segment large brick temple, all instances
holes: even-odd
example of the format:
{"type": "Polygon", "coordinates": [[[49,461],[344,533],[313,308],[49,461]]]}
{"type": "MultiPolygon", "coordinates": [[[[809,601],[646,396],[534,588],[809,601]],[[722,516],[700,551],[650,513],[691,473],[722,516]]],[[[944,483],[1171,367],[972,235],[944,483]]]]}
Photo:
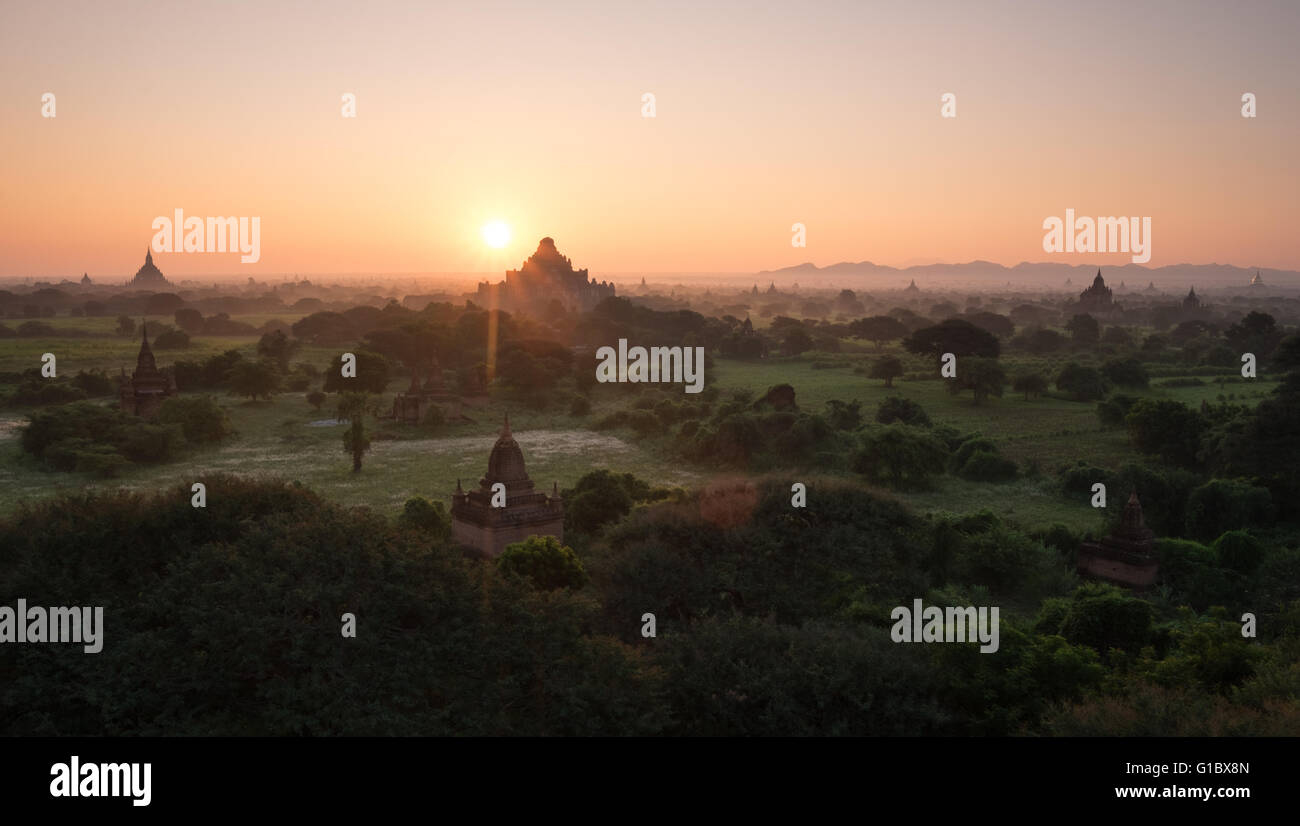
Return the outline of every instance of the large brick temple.
{"type": "Polygon", "coordinates": [[[522,450],[512,435],[507,413],[500,435],[492,449],[486,474],[480,479],[478,489],[465,492],[458,480],[451,511],[453,538],[461,544],[477,548],[489,557],[498,557],[508,544],[522,541],[531,536],[553,536],[563,542],[563,503],[556,484],[551,495],[535,491],[534,486],[526,471],[522,450]],[[493,486],[502,483],[505,489],[505,507],[492,507],[493,486]]]}
{"type": "Polygon", "coordinates": [[[1133,490],[1125,507],[1119,528],[1099,542],[1085,542],[1080,545],[1077,555],[1077,569],[1080,574],[1094,577],[1136,589],[1146,589],[1155,583],[1159,570],[1155,547],[1154,533],[1146,527],[1137,493],[1133,490]]]}

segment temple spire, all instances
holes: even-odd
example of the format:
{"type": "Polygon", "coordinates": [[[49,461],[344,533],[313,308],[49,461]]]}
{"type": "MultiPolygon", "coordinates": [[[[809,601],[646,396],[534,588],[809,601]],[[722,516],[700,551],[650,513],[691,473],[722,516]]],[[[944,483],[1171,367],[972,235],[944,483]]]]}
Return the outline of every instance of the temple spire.
{"type": "Polygon", "coordinates": [[[504,425],[500,435],[503,438],[510,438],[512,434],[511,433],[508,411],[506,411],[504,418],[504,425]]]}

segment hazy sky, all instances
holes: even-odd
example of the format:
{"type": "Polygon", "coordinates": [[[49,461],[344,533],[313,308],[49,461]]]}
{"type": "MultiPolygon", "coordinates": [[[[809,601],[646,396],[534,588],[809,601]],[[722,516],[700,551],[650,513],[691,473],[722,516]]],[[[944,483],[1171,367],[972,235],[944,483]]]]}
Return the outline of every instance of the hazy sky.
{"type": "Polygon", "coordinates": [[[1127,263],[1131,256],[1044,253],[1042,221],[1073,207],[1079,215],[1150,216],[1154,227],[1151,266],[1187,262],[1300,269],[1300,2],[1104,2],[686,3],[191,2],[4,2],[0,5],[0,276],[125,275],[139,267],[157,215],[256,216],[261,218],[261,261],[241,265],[238,254],[166,254],[155,258],[168,275],[501,270],[519,265],[544,234],[594,274],[639,271],[735,271],[860,259],[895,265],[965,260],[1127,263]],[[499,252],[484,244],[479,228],[494,218],[509,224],[514,239],[499,252]],[[1241,118],[1242,93],[1257,95],[1258,117],[1241,118]],[[957,96],[957,118],[940,118],[940,96],[957,96]],[[790,246],[795,221],[807,225],[807,248],[790,246]],[[340,115],[344,92],[357,95],[357,118],[340,115]],[[56,94],[56,118],[41,117],[41,95],[56,94]],[[644,92],[656,95],[656,118],[641,117],[644,92]]]}

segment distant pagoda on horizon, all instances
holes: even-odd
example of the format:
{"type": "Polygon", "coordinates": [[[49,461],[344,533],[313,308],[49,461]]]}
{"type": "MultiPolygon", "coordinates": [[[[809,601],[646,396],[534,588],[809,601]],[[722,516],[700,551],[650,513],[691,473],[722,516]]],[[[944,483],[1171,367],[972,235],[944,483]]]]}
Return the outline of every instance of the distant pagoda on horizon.
{"type": "Polygon", "coordinates": [[[1106,286],[1105,281],[1099,268],[1091,286],[1081,292],[1079,299],[1079,308],[1091,311],[1106,311],[1114,307],[1112,290],[1106,286]]]}
{"type": "Polygon", "coordinates": [[[606,281],[599,282],[589,277],[587,269],[575,270],[569,258],[559,253],[552,238],[544,236],[533,254],[516,270],[507,270],[505,281],[494,284],[484,281],[478,285],[476,303],[489,308],[541,311],[552,301],[557,301],[569,312],[589,311],[605,298],[615,296],[616,290],[613,284],[606,281]]]}
{"type": "Polygon", "coordinates": [[[171,286],[171,283],[156,266],[152,259],[151,250],[147,249],[145,262],[126,286],[145,288],[171,286]]]}
{"type": "Polygon", "coordinates": [[[1251,287],[1261,287],[1265,286],[1259,271],[1257,270],[1256,274],[1252,278],[1249,285],[1251,287]]]}

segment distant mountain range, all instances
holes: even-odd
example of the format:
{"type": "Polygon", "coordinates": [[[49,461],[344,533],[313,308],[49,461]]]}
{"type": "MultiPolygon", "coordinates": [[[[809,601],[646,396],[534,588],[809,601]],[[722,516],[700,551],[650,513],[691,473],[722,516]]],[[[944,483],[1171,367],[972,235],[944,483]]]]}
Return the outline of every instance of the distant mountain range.
{"type": "MultiPolygon", "coordinates": [[[[1023,262],[1012,267],[977,259],[968,263],[922,265],[899,268],[869,262],[843,262],[823,267],[808,263],[755,273],[757,277],[806,279],[831,277],[915,279],[921,287],[925,279],[985,281],[992,286],[1009,281],[1059,287],[1068,279],[1081,289],[1089,284],[1099,268],[1097,264],[1035,263],[1023,262]]],[[[1300,271],[1212,264],[1183,264],[1149,267],[1130,263],[1120,266],[1099,266],[1107,284],[1114,286],[1124,281],[1130,289],[1144,287],[1151,281],[1160,286],[1190,285],[1219,287],[1246,286],[1258,271],[1265,286],[1300,288],[1300,271]]]]}

